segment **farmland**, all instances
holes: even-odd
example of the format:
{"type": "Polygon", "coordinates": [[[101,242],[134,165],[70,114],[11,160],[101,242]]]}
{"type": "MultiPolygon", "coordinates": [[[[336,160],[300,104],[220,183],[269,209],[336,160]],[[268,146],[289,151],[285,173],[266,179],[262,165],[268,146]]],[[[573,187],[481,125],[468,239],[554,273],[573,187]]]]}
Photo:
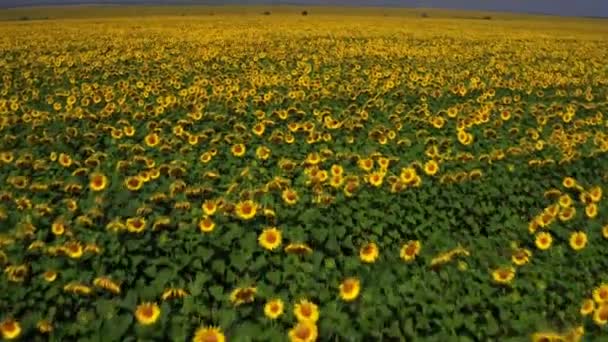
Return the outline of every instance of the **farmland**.
{"type": "Polygon", "coordinates": [[[608,156],[608,26],[605,21],[459,12],[398,10],[314,8],[272,8],[76,7],[68,9],[0,9],[0,192],[0,332],[3,339],[74,341],[381,341],[576,341],[605,339],[608,320],[608,156]]]}

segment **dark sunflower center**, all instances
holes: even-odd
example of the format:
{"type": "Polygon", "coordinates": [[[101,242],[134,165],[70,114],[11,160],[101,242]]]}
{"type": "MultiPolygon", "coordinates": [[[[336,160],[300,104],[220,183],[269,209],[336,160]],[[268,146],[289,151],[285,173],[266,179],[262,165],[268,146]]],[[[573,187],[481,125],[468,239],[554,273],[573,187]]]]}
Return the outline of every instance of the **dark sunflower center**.
{"type": "Polygon", "coordinates": [[[311,334],[310,330],[308,327],[304,326],[299,328],[298,329],[296,332],[296,336],[301,339],[304,340],[308,339],[311,334]]]}

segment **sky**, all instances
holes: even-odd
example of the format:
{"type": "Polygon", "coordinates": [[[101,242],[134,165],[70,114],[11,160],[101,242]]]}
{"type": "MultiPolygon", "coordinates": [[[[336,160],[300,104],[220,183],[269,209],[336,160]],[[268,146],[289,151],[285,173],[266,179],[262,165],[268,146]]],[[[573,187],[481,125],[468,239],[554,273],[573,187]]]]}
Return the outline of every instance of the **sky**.
{"type": "Polygon", "coordinates": [[[109,3],[113,4],[120,3],[131,4],[138,3],[161,4],[176,4],[193,3],[213,5],[230,4],[287,4],[310,5],[342,5],[365,6],[412,7],[439,8],[445,8],[475,10],[504,11],[530,13],[541,13],[568,16],[585,16],[608,17],[608,0],[323,0],[289,0],[285,1],[277,0],[155,0],[0,0],[0,7],[73,4],[94,3],[109,3]]]}

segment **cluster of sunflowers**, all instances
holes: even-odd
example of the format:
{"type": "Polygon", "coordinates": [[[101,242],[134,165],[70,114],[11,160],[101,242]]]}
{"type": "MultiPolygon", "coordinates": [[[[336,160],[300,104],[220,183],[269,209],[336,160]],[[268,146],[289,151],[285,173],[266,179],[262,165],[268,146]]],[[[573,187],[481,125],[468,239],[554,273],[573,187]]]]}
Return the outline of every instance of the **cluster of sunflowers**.
{"type": "Polygon", "coordinates": [[[603,195],[608,183],[608,120],[607,36],[588,29],[588,23],[570,21],[554,26],[527,20],[495,21],[428,20],[394,17],[217,15],[201,18],[145,18],[7,23],[0,25],[0,332],[3,339],[42,340],[75,340],[83,338],[211,341],[288,340],[298,342],[321,340],[490,339],[502,340],[532,337],[536,341],[578,341],[585,335],[599,338],[608,325],[608,290],[604,264],[608,236],[607,205],[603,195]],[[599,283],[591,299],[582,296],[599,283]]]}

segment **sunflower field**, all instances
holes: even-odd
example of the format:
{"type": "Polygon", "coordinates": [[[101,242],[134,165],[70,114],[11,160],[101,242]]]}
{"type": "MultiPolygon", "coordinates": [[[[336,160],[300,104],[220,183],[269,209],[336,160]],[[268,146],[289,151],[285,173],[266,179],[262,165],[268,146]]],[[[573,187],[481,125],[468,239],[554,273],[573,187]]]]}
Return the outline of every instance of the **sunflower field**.
{"type": "Polygon", "coordinates": [[[600,341],[608,336],[608,117],[608,28],[593,20],[512,18],[487,20],[313,13],[309,15],[260,13],[0,22],[0,331],[2,339],[29,341],[522,341],[600,341]]]}

